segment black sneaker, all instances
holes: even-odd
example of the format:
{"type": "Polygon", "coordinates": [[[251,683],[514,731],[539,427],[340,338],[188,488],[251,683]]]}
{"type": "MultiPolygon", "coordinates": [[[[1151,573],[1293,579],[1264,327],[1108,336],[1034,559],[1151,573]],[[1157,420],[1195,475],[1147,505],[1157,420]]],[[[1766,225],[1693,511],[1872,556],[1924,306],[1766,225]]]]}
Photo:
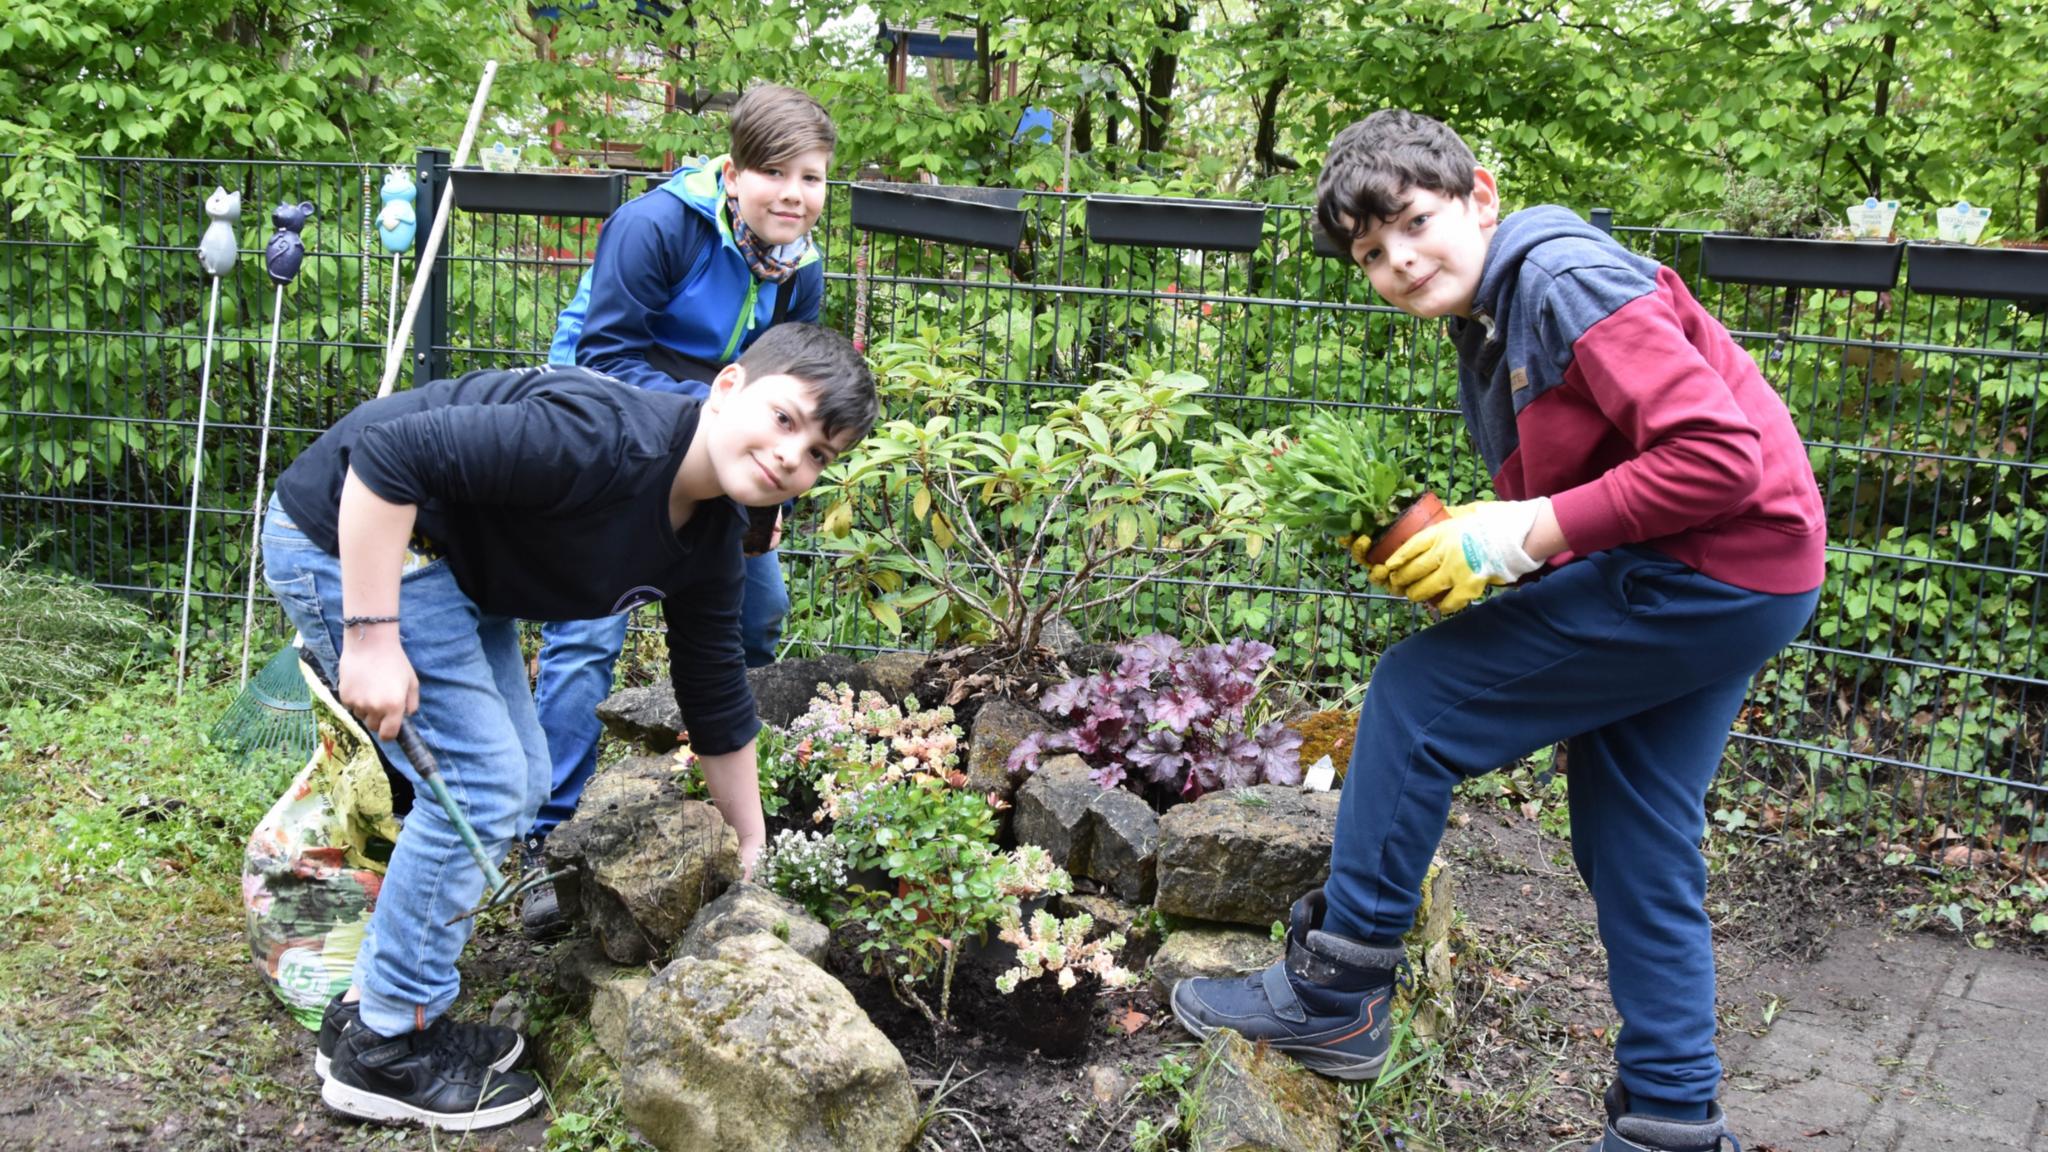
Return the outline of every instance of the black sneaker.
{"type": "MultiPolygon", "coordinates": [[[[473,1061],[499,1073],[509,1072],[520,1066],[526,1051],[526,1040],[517,1030],[499,1026],[458,1022],[443,1014],[428,1027],[428,1033],[446,1033],[454,1044],[473,1061]]],[[[359,1002],[348,1002],[338,993],[324,1010],[316,1048],[316,1073],[323,1082],[331,1077],[331,1062],[336,1045],[348,1024],[359,1021],[359,1002]]]]}
{"type": "Polygon", "coordinates": [[[496,1127],[518,1120],[542,1100],[544,1092],[537,1079],[523,1072],[500,1072],[470,1057],[454,1039],[456,1030],[432,1028],[389,1038],[372,1032],[355,1016],[346,1020],[332,1052],[329,1077],[322,1086],[322,1100],[331,1110],[358,1119],[397,1124],[415,1123],[442,1130],[465,1131],[496,1127]]]}
{"type": "Polygon", "coordinates": [[[1630,1112],[1628,1095],[1618,1081],[1608,1087],[1603,1100],[1607,1121],[1602,1138],[1586,1152],[1720,1152],[1724,1141],[1737,1152],[1741,1152],[1741,1145],[1726,1128],[1724,1114],[1718,1104],[1710,1104],[1708,1118],[1698,1121],[1682,1121],[1630,1112]]]}
{"type": "Polygon", "coordinates": [[[1389,1016],[1395,980],[1406,959],[1401,946],[1378,948],[1320,931],[1325,905],[1319,888],[1292,905],[1283,960],[1245,978],[1188,978],[1175,984],[1170,1007],[1185,1030],[1203,1040],[1218,1028],[1232,1028],[1247,1040],[1283,1052],[1311,1070],[1336,1079],[1354,1081],[1376,1078],[1386,1060],[1390,1044],[1389,1016]]]}
{"type": "MultiPolygon", "coordinates": [[[[560,909],[554,885],[550,882],[536,887],[521,895],[520,916],[523,930],[532,939],[546,939],[558,936],[567,929],[568,924],[560,909]]],[[[544,837],[528,837],[522,843],[520,853],[522,869],[527,873],[545,869],[544,837]]]]}

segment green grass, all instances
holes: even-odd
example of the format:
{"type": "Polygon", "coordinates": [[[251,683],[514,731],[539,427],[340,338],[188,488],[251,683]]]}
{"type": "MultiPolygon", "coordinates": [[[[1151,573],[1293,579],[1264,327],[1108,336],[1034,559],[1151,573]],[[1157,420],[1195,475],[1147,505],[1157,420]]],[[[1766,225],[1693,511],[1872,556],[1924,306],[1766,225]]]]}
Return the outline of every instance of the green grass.
{"type": "MultiPolygon", "coordinates": [[[[168,666],[144,669],[89,704],[22,703],[0,711],[0,1084],[65,1109],[57,1123],[89,1147],[95,1129],[186,1152],[283,1145],[296,1129],[311,1147],[452,1149],[477,1143],[326,1121],[307,1063],[307,1035],[271,996],[249,958],[239,886],[245,838],[301,765],[273,758],[245,763],[209,744],[206,732],[237,695],[229,655],[201,652],[194,670],[229,669],[225,681],[207,685],[197,673],[177,703],[168,666]]],[[[594,1092],[574,1099],[582,1115],[547,1140],[551,1152],[629,1148],[613,1087],[611,1104],[594,1092]]],[[[488,1005],[504,988],[471,987],[470,1000],[488,1005]]],[[[516,933],[503,912],[480,930],[516,933]]]]}

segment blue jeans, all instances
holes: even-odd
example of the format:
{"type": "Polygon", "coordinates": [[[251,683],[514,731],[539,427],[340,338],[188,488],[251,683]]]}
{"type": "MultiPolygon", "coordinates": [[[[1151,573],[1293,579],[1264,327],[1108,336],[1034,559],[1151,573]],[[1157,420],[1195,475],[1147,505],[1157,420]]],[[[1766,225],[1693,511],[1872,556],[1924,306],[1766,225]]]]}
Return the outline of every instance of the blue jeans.
{"type": "MultiPolygon", "coordinates": [[[[437,758],[440,775],[487,852],[500,859],[548,795],[549,761],[521,655],[517,619],[483,613],[457,585],[444,559],[407,571],[400,582],[400,640],[418,678],[420,707],[409,721],[437,758]]],[[[474,921],[445,922],[480,902],[485,880],[454,828],[395,741],[379,741],[385,754],[414,784],[419,797],[395,846],[354,971],[364,1023],[379,1035],[400,1035],[435,1019],[453,1002],[460,986],[456,963],[474,921]]],[[[304,639],[306,649],[335,683],[343,643],[340,563],[301,533],[280,504],[272,502],[264,522],[262,544],[266,583],[304,639]]]]}
{"type": "MultiPolygon", "coordinates": [[[[598,705],[611,691],[613,670],[628,631],[629,613],[600,619],[543,624],[535,699],[553,762],[551,791],[527,835],[543,838],[573,815],[583,790],[595,768],[602,725],[595,712],[598,705]]],[[[749,668],[772,663],[789,602],[776,551],[746,558],[741,614],[742,643],[749,668]]]]}
{"type": "Polygon", "coordinates": [[[1633,1095],[1688,1104],[1712,1101],[1719,1085],[1711,924],[1704,909],[1707,872],[1700,850],[1707,790],[1722,760],[1731,727],[1756,672],[1804,627],[1819,594],[1769,595],[1726,585],[1646,548],[1622,548],[1585,557],[1526,587],[1511,589],[1401,641],[1381,657],[1361,708],[1357,739],[1341,798],[1327,894],[1327,930],[1372,943],[1394,943],[1413,921],[1426,873],[1445,826],[1455,785],[1564,739],[1574,859],[1595,900],[1614,1002],[1625,1022],[1615,1049],[1624,1087],[1633,1095]]]}

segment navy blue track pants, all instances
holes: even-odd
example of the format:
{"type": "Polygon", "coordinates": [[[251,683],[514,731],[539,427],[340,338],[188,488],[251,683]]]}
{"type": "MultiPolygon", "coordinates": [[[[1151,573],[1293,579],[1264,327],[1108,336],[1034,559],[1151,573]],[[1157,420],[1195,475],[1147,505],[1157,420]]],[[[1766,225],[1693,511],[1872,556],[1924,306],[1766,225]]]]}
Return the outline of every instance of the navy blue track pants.
{"type": "Polygon", "coordinates": [[[1727,585],[1644,547],[1594,553],[1526,586],[1494,592],[1484,601],[1406,639],[1383,655],[1369,684],[1342,796],[1327,893],[1327,930],[1357,939],[1390,944],[1411,926],[1422,883],[1447,821],[1454,784],[1567,740],[1567,774],[1574,857],[1596,902],[1613,998],[1624,1023],[1616,1048],[1622,1083],[1631,1094],[1687,1103],[1713,1100],[1722,1071],[1715,1050],[1715,977],[1710,924],[1704,908],[1706,865],[1699,851],[1707,790],[1722,761],[1730,729],[1756,672],[1805,627],[1819,592],[1772,596],[1727,585]]]}

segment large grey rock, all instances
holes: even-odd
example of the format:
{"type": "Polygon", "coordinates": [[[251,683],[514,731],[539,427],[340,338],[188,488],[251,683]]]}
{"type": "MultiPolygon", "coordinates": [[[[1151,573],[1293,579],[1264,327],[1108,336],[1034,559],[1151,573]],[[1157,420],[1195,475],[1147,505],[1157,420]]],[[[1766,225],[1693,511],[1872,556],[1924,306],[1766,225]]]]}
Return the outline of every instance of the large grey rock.
{"type": "Polygon", "coordinates": [[[675,780],[673,758],[651,757],[624,761],[592,777],[573,818],[556,829],[547,840],[546,853],[550,869],[575,869],[555,882],[564,914],[588,924],[606,956],[618,964],[646,963],[668,954],[700,909],[740,878],[737,836],[709,803],[685,799],[675,780]]]}
{"type": "Polygon", "coordinates": [[[1327,879],[1339,795],[1333,792],[1307,793],[1281,785],[1262,785],[1249,789],[1215,792],[1169,810],[1160,822],[1156,905],[1161,912],[1192,918],[1265,927],[1285,917],[1293,901],[1327,879]]]}
{"type": "Polygon", "coordinates": [[[1231,977],[1263,969],[1280,958],[1283,946],[1272,939],[1270,932],[1213,925],[1183,926],[1169,933],[1151,960],[1150,976],[1163,998],[1170,997],[1174,985],[1184,979],[1202,977],[1231,977]]]}
{"type": "Polygon", "coordinates": [[[1337,1084],[1306,1070],[1287,1056],[1252,1044],[1231,1029],[1220,1029],[1210,1035],[1198,1058],[1196,1081],[1187,1095],[1196,1110],[1188,1148],[1193,1152],[1341,1152],[1347,1107],[1337,1084]]]}
{"type": "Polygon", "coordinates": [[[749,670],[748,677],[756,702],[758,715],[763,723],[782,727],[806,712],[820,685],[848,684],[856,694],[873,689],[874,685],[866,669],[846,655],[831,654],[815,659],[784,661],[749,670]]]}
{"type": "Polygon", "coordinates": [[[1048,759],[1018,787],[1014,803],[1012,826],[1016,842],[1034,844],[1045,849],[1054,862],[1075,875],[1086,875],[1089,847],[1089,808],[1103,790],[1090,776],[1090,768],[1080,756],[1069,754],[1048,759]]]}
{"type": "Polygon", "coordinates": [[[1156,882],[1156,851],[1159,838],[1159,818],[1148,802],[1122,787],[1100,791],[1089,807],[1087,876],[1109,887],[1118,897],[1136,904],[1150,904],[1154,898],[1156,882]]]}
{"type": "Polygon", "coordinates": [[[573,1008],[580,1010],[589,1004],[597,987],[612,979],[651,976],[652,970],[644,965],[619,965],[612,961],[593,937],[579,934],[557,947],[551,957],[555,989],[567,998],[573,1008]]]}
{"type": "Polygon", "coordinates": [[[1030,734],[1052,731],[1054,726],[1036,709],[1005,699],[990,699],[976,713],[968,744],[966,771],[968,778],[965,790],[980,795],[997,794],[1006,802],[1012,802],[1019,783],[1008,772],[1007,761],[1015,747],[1030,734]]]}
{"type": "Polygon", "coordinates": [[[658,753],[671,751],[679,745],[683,720],[670,683],[665,679],[652,685],[618,691],[597,705],[597,714],[608,732],[623,742],[658,753]]]}
{"type": "Polygon", "coordinates": [[[718,942],[731,937],[765,933],[783,941],[806,959],[822,966],[830,939],[829,929],[810,916],[803,908],[763,886],[744,881],[729,888],[720,897],[702,909],[678,945],[677,955],[710,956],[718,942]]]}
{"type": "Polygon", "coordinates": [[[592,1035],[599,1049],[615,1062],[623,1064],[626,1056],[626,1043],[632,1005],[651,983],[647,976],[617,977],[598,985],[591,1000],[590,1021],[592,1035]]]}
{"type": "Polygon", "coordinates": [[[711,957],[683,956],[664,969],[631,1005],[623,1096],[624,1113],[651,1143],[663,1150],[719,1149],[727,1152],[902,1152],[916,1135],[919,1108],[903,1057],[862,1013],[845,987],[770,935],[756,934],[719,940],[711,957]]]}
{"type": "MultiPolygon", "coordinates": [[[[865,662],[863,666],[874,689],[891,703],[901,705],[906,697],[910,695],[916,678],[929,658],[926,652],[889,652],[880,654],[865,662]]],[[[920,700],[920,704],[934,703],[920,700]]]]}

